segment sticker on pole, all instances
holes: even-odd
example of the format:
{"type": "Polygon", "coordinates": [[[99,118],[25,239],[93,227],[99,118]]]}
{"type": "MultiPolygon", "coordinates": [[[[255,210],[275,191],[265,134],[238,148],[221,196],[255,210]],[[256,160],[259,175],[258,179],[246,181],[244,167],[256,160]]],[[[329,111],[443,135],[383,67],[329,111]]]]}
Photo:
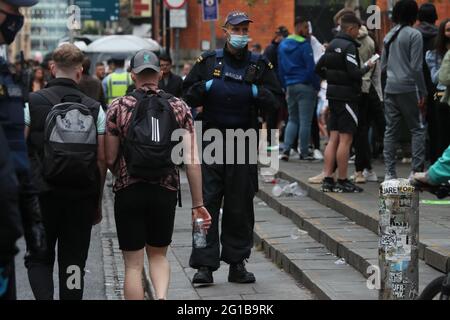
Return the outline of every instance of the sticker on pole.
{"type": "Polygon", "coordinates": [[[397,179],[395,180],[390,180],[386,181],[380,185],[380,193],[382,196],[401,195],[410,195],[414,193],[415,189],[410,183],[409,180],[405,179],[397,179]]]}

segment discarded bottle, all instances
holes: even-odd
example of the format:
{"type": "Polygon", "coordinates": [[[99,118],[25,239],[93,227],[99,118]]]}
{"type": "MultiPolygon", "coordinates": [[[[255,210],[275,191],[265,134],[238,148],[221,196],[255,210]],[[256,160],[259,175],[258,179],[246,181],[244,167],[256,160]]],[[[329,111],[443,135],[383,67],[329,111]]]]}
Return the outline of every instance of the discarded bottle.
{"type": "Polygon", "coordinates": [[[200,218],[196,218],[194,222],[193,231],[193,237],[194,247],[198,249],[204,248],[207,246],[206,235],[206,231],[203,229],[204,219],[200,218]]]}
{"type": "Polygon", "coordinates": [[[289,182],[285,180],[279,179],[278,179],[272,190],[272,194],[276,197],[280,197],[285,194],[288,189],[287,189],[289,186],[289,182]]]}
{"type": "Polygon", "coordinates": [[[293,240],[297,240],[298,239],[303,235],[309,234],[307,233],[309,232],[300,229],[298,228],[293,228],[291,231],[291,235],[290,235],[293,240]]]}
{"type": "Polygon", "coordinates": [[[297,182],[296,182],[289,184],[289,188],[288,190],[290,195],[301,197],[306,195],[306,192],[302,189],[300,187],[297,182]]]}
{"type": "Polygon", "coordinates": [[[295,196],[299,197],[307,195],[306,194],[306,192],[302,189],[300,187],[297,182],[290,183],[286,180],[278,179],[275,185],[272,190],[272,194],[276,197],[287,196],[295,196]]]}

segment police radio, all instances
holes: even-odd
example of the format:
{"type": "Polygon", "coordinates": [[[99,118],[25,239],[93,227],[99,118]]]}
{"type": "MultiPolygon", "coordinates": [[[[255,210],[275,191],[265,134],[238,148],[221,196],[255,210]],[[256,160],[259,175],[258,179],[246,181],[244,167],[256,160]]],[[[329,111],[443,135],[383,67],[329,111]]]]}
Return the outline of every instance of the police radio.
{"type": "Polygon", "coordinates": [[[260,67],[253,63],[248,67],[248,68],[244,78],[244,81],[251,84],[255,82],[257,77],[258,72],[260,69],[260,67]]]}

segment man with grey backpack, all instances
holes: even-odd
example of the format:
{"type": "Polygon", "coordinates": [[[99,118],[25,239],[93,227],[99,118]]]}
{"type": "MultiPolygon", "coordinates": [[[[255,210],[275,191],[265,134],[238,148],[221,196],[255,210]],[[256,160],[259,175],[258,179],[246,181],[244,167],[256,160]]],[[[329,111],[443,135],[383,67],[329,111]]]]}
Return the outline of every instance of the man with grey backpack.
{"type": "Polygon", "coordinates": [[[54,294],[53,279],[53,269],[55,258],[55,247],[58,242],[59,288],[61,300],[82,300],[84,270],[88,254],[92,225],[101,222],[101,201],[106,169],[104,150],[105,114],[99,103],[83,94],[77,86],[82,76],[83,53],[72,44],[63,44],[53,52],[52,72],[55,77],[44,89],[31,94],[29,107],[25,113],[26,133],[34,182],[39,190],[39,197],[48,244],[48,251],[41,259],[29,262],[27,266],[30,283],[36,299],[51,300],[54,294]]]}

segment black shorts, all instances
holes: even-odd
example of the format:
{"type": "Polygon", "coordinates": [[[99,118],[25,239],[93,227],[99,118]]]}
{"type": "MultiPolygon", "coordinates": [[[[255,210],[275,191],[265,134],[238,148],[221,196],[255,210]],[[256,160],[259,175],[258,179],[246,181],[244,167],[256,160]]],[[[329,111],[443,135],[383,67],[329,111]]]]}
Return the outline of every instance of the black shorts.
{"type": "Polygon", "coordinates": [[[177,192],[166,189],[157,184],[137,183],[116,192],[114,208],[117,232],[120,249],[124,251],[136,251],[142,249],[147,245],[157,247],[164,247],[170,245],[173,233],[175,213],[177,202],[177,192]]]}
{"type": "Polygon", "coordinates": [[[350,103],[339,101],[333,100],[329,100],[330,117],[328,127],[329,125],[329,131],[337,131],[341,133],[355,134],[357,130],[358,112],[358,105],[354,103],[350,103]]]}

